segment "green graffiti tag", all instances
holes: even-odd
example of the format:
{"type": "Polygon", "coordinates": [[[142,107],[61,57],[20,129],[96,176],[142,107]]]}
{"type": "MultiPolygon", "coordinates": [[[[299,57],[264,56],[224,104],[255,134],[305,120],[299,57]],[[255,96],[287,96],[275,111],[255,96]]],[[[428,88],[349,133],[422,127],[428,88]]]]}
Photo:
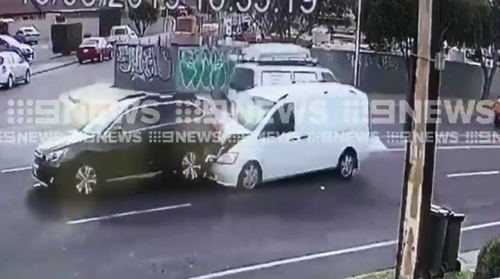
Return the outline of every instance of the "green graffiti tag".
{"type": "Polygon", "coordinates": [[[179,60],[178,65],[178,86],[188,90],[199,91],[225,90],[229,85],[231,77],[234,72],[234,62],[229,60],[226,54],[215,49],[211,49],[206,47],[189,47],[185,48],[180,48],[178,55],[179,60]]]}

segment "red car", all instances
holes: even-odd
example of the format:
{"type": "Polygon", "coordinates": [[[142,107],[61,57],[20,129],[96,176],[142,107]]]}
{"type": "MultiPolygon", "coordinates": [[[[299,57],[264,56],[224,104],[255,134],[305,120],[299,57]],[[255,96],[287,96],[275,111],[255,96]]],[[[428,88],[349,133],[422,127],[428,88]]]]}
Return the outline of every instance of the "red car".
{"type": "Polygon", "coordinates": [[[94,37],[90,37],[85,39],[84,40],[77,51],[77,58],[80,64],[82,64],[88,60],[101,62],[108,58],[108,60],[112,59],[113,47],[103,38],[94,37]]]}

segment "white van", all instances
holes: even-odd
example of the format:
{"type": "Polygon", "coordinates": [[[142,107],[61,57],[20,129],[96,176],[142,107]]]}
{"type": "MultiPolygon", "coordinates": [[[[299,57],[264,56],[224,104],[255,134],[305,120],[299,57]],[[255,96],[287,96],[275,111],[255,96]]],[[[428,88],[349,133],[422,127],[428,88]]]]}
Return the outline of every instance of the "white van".
{"type": "Polygon", "coordinates": [[[241,55],[232,57],[237,61],[235,68],[229,87],[227,97],[232,105],[236,104],[240,98],[244,95],[244,92],[257,86],[280,85],[288,85],[297,83],[321,81],[330,82],[339,82],[330,69],[319,66],[308,49],[294,44],[272,43],[264,43],[262,44],[256,44],[243,48],[241,55]]]}
{"type": "Polygon", "coordinates": [[[131,39],[137,39],[138,37],[135,32],[130,27],[126,25],[121,25],[123,26],[114,26],[111,28],[110,35],[107,42],[111,43],[122,42],[126,42],[130,40],[131,39]]]}
{"type": "Polygon", "coordinates": [[[351,178],[362,162],[369,154],[371,125],[369,114],[369,101],[366,94],[351,86],[333,82],[334,83],[317,83],[282,86],[262,86],[247,91],[252,98],[233,115],[226,113],[221,116],[222,148],[214,158],[208,177],[225,186],[250,189],[264,182],[319,170],[332,168],[336,169],[342,178],[347,179],[351,178]]]}

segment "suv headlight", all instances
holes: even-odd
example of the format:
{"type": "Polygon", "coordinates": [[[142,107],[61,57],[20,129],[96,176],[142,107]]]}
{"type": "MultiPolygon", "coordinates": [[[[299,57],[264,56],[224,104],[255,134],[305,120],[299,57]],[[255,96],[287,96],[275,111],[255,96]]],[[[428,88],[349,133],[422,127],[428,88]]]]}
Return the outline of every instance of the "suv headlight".
{"type": "Polygon", "coordinates": [[[225,153],[218,158],[216,162],[220,164],[234,164],[236,161],[238,157],[238,153],[234,152],[227,152],[229,153],[225,153]]]}
{"type": "Polygon", "coordinates": [[[47,159],[48,161],[53,162],[61,160],[65,155],[67,151],[67,149],[62,149],[60,150],[54,151],[50,153],[47,155],[47,159]]]}

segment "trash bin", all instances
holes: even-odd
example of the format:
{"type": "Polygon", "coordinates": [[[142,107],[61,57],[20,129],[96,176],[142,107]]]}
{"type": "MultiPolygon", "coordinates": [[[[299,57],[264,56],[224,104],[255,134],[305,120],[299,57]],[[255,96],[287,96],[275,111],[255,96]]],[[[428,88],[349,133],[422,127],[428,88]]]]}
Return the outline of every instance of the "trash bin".
{"type": "Polygon", "coordinates": [[[445,271],[442,264],[442,258],[446,235],[447,232],[448,218],[450,211],[444,208],[434,205],[431,206],[431,211],[429,229],[427,237],[428,240],[427,245],[427,256],[425,259],[421,259],[425,262],[421,263],[426,267],[422,270],[427,270],[429,277],[434,278],[442,278],[445,271]]]}
{"type": "Polygon", "coordinates": [[[461,230],[462,224],[465,219],[465,215],[451,211],[448,216],[446,234],[444,246],[443,251],[442,262],[445,272],[457,272],[461,271],[461,264],[458,258],[460,244],[461,230]]]}

